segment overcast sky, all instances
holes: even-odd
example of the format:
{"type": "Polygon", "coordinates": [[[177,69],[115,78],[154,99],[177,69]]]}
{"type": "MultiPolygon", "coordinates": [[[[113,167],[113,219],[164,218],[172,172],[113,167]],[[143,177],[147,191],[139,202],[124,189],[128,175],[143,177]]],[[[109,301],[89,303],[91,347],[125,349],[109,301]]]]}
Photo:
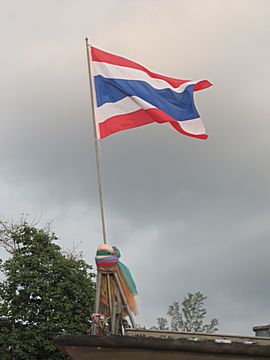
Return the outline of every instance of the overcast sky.
{"type": "Polygon", "coordinates": [[[197,108],[207,128],[209,140],[202,141],[185,137],[161,125],[154,124],[115,134],[101,142],[103,183],[108,242],[120,248],[123,260],[131,269],[140,292],[140,315],[136,321],[142,325],[154,326],[156,317],[166,315],[168,305],[183,298],[188,292],[201,291],[208,296],[207,307],[209,316],[220,319],[220,333],[253,335],[252,326],[270,323],[269,253],[270,249],[269,82],[270,0],[109,0],[7,1],[1,0],[0,28],[1,45],[0,120],[0,214],[6,218],[19,218],[21,212],[28,213],[31,219],[40,218],[41,224],[53,219],[53,227],[63,247],[68,248],[78,245],[86,260],[93,265],[96,248],[102,239],[98,202],[96,174],[84,37],[88,36],[92,44],[102,49],[134,60],[156,72],[177,78],[208,79],[215,86],[195,94],[197,108]]]}

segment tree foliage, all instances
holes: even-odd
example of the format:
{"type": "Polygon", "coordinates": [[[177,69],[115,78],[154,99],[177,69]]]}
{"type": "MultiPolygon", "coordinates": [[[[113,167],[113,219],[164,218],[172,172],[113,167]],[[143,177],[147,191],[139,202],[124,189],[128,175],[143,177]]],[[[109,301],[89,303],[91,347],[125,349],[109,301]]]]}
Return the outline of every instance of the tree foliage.
{"type": "Polygon", "coordinates": [[[158,329],[163,330],[169,330],[168,326],[168,322],[166,318],[162,317],[158,317],[157,319],[158,325],[158,329]]]}
{"type": "Polygon", "coordinates": [[[93,309],[94,291],[93,275],[90,267],[83,259],[62,254],[59,246],[55,244],[56,237],[48,230],[38,229],[25,222],[8,233],[0,233],[1,238],[11,254],[10,258],[0,265],[5,278],[0,285],[0,360],[24,360],[61,359],[66,358],[56,350],[52,341],[55,336],[66,333],[80,334],[89,332],[90,327],[89,316],[93,309]]]}
{"type": "MultiPolygon", "coordinates": [[[[170,323],[172,331],[201,332],[206,333],[215,333],[218,329],[218,320],[214,318],[210,322],[209,324],[205,323],[207,312],[204,306],[204,302],[208,298],[200,292],[193,293],[195,294],[190,293],[185,297],[181,304],[183,308],[180,308],[180,302],[175,302],[169,306],[168,313],[167,313],[170,317],[170,323]]],[[[167,318],[158,318],[159,329],[162,330],[166,329],[167,323],[167,318]]]]}

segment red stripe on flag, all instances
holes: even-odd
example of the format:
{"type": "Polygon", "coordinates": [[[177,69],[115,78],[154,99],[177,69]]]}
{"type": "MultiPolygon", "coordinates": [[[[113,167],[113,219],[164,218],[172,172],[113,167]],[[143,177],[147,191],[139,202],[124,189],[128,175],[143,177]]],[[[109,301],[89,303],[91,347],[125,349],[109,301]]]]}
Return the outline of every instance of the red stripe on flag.
{"type": "MultiPolygon", "coordinates": [[[[164,80],[175,88],[191,80],[182,80],[169,77],[158,74],[150,71],[141,65],[137,63],[117,55],[111,54],[102,50],[98,49],[94,47],[91,47],[92,61],[102,62],[109,63],[109,64],[132,68],[135,69],[140,70],[148,74],[150,77],[164,80]]],[[[197,82],[194,87],[194,91],[201,90],[213,86],[210,82],[206,80],[202,80],[197,82]]]]}
{"type": "Polygon", "coordinates": [[[207,80],[200,80],[202,81],[198,81],[194,86],[193,92],[194,91],[196,91],[205,89],[210,87],[214,85],[213,84],[207,80]]]}
{"type": "Polygon", "coordinates": [[[174,120],[169,116],[165,113],[158,109],[152,108],[147,110],[141,109],[131,113],[120,115],[115,116],[110,118],[99,124],[100,132],[100,138],[104,138],[112,134],[120,131],[129,129],[149,124],[155,122],[160,123],[164,123],[168,122],[179,132],[190,137],[202,139],[207,139],[208,135],[204,134],[196,135],[189,133],[182,129],[180,122],[174,120]]]}

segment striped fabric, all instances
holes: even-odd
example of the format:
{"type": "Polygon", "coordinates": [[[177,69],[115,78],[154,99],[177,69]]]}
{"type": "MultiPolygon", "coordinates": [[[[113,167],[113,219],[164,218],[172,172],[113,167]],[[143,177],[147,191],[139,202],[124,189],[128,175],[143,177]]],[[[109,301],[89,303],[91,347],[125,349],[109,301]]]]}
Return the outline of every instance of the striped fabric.
{"type": "Polygon", "coordinates": [[[96,101],[95,108],[97,136],[100,139],[119,131],[137,127],[155,122],[160,123],[168,123],[179,132],[185,135],[197,138],[204,139],[208,137],[206,133],[204,125],[200,118],[195,106],[193,96],[194,91],[201,90],[209,87],[213,84],[206,80],[194,81],[176,79],[154,73],[134,62],[116,55],[111,54],[93,47],[91,47],[91,68],[93,77],[95,98],[96,101]]]}
{"type": "MultiPolygon", "coordinates": [[[[138,293],[135,283],[128,267],[120,261],[121,254],[118,248],[114,246],[113,247],[107,244],[101,244],[98,248],[96,254],[96,264],[98,269],[106,268],[113,272],[117,272],[120,282],[128,304],[131,311],[136,315],[138,314],[138,311],[136,302],[135,297],[138,293]]],[[[106,287],[107,289],[107,282],[106,287]]]]}

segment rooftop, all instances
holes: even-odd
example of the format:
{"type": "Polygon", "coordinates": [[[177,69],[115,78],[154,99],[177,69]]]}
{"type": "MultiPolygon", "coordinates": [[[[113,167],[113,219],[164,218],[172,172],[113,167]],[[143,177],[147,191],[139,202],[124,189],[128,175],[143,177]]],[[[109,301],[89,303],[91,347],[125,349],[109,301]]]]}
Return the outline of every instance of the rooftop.
{"type": "Polygon", "coordinates": [[[125,336],[91,336],[81,335],[75,336],[71,335],[61,336],[55,339],[56,347],[74,360],[137,360],[225,360],[255,360],[270,359],[270,338],[230,336],[211,334],[185,333],[167,331],[132,329],[128,329],[125,336]]]}

